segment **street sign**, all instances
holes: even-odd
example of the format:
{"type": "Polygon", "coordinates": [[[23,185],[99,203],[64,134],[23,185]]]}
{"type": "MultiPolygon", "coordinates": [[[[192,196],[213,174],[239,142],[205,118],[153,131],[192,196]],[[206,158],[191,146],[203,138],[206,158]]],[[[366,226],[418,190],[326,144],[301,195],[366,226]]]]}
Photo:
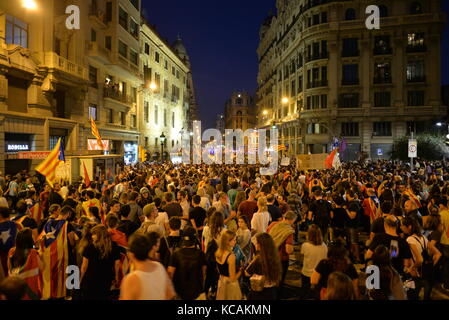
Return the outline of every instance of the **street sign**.
{"type": "Polygon", "coordinates": [[[408,144],[408,157],[411,158],[416,158],[417,156],[417,140],[415,139],[409,139],[408,144]]]}

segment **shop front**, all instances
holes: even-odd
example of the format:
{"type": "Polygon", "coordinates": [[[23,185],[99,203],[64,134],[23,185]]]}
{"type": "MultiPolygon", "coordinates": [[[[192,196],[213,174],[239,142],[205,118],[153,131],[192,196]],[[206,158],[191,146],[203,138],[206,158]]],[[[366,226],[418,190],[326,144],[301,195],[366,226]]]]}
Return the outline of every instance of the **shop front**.
{"type": "Polygon", "coordinates": [[[14,175],[24,170],[29,171],[31,164],[31,159],[21,159],[17,156],[19,152],[27,152],[32,150],[33,135],[29,134],[5,133],[5,174],[9,174],[14,175]]]}

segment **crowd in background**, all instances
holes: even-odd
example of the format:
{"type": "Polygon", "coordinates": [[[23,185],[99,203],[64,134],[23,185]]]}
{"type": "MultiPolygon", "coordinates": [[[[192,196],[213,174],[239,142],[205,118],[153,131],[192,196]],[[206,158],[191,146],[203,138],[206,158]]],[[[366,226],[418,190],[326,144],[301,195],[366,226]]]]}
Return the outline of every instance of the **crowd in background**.
{"type": "Polygon", "coordinates": [[[286,298],[286,279],[292,257],[301,257],[301,299],[344,300],[366,299],[377,300],[432,299],[432,289],[449,290],[449,173],[445,162],[417,162],[415,171],[411,172],[407,164],[378,161],[346,163],[339,169],[301,171],[293,165],[279,168],[274,176],[261,176],[257,165],[174,165],[170,163],[139,164],[127,167],[111,181],[97,178],[87,186],[82,182],[47,184],[42,176],[32,176],[24,172],[11,177],[0,174],[0,293],[6,299],[88,299],[161,300],[167,299],[270,300],[286,298]],[[68,287],[64,284],[68,275],[60,266],[78,266],[80,273],[80,287],[68,287]],[[379,286],[366,286],[366,269],[370,264],[379,267],[379,286]],[[48,253],[53,240],[67,252],[67,256],[48,253]]]}

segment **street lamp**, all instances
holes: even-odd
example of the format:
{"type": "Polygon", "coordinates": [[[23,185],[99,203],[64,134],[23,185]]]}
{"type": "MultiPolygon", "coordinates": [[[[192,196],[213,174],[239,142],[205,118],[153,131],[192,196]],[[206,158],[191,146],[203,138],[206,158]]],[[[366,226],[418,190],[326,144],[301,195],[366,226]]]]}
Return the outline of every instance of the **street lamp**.
{"type": "Polygon", "coordinates": [[[157,89],[157,85],[156,84],[152,82],[152,84],[151,82],[149,88],[153,91],[155,91],[157,89]]]}
{"type": "Polygon", "coordinates": [[[267,116],[268,115],[268,111],[266,110],[264,110],[263,113],[264,116],[267,116]]]}
{"type": "Polygon", "coordinates": [[[163,162],[164,158],[163,160],[164,150],[164,146],[166,138],[166,137],[163,132],[160,137],[161,149],[161,159],[163,162]]]}
{"type": "Polygon", "coordinates": [[[289,102],[289,98],[287,97],[283,97],[281,101],[283,105],[284,104],[288,104],[289,102]]]}
{"type": "Polygon", "coordinates": [[[33,10],[37,9],[37,5],[35,1],[36,0],[23,0],[22,2],[22,6],[27,9],[33,10]]]}

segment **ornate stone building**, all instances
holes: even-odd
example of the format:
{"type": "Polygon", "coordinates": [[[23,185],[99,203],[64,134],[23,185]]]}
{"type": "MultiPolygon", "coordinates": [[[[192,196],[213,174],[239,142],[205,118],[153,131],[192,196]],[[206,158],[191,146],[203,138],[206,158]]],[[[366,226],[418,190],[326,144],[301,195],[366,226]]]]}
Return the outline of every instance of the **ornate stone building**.
{"type": "Polygon", "coordinates": [[[244,131],[248,129],[256,127],[255,106],[253,99],[248,93],[244,92],[234,92],[231,97],[226,103],[225,108],[225,129],[241,129],[244,131]]]}
{"type": "Polygon", "coordinates": [[[276,125],[279,129],[281,143],[288,145],[288,155],[298,154],[330,152],[332,137],[344,137],[349,145],[344,160],[354,160],[359,152],[366,152],[372,159],[387,158],[394,139],[414,132],[418,133],[429,128],[446,115],[446,109],[442,106],[440,81],[441,41],[442,29],[447,17],[441,10],[441,1],[421,1],[403,0],[374,2],[380,7],[380,30],[367,30],[365,23],[367,16],[365,9],[374,1],[358,0],[347,1],[329,0],[277,0],[277,15],[268,17],[260,28],[258,88],[257,94],[258,118],[258,127],[262,128],[276,125]]]}

